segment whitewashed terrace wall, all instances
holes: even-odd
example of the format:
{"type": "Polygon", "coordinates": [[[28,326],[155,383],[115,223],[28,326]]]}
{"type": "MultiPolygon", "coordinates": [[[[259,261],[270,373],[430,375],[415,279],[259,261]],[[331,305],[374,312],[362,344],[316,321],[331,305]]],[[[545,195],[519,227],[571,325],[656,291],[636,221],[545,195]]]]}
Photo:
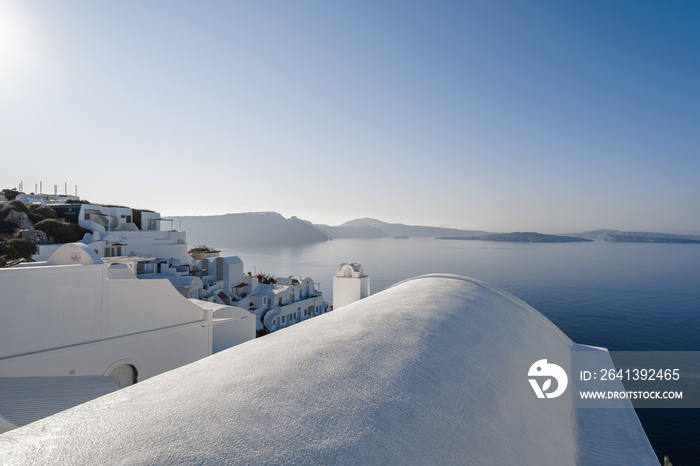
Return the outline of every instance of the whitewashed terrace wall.
{"type": "Polygon", "coordinates": [[[2,308],[0,315],[0,376],[101,375],[115,362],[126,358],[138,361],[139,380],[196,360],[211,354],[212,331],[211,324],[211,311],[202,309],[183,298],[167,280],[107,279],[107,264],[16,267],[0,271],[0,293],[2,308]]]}

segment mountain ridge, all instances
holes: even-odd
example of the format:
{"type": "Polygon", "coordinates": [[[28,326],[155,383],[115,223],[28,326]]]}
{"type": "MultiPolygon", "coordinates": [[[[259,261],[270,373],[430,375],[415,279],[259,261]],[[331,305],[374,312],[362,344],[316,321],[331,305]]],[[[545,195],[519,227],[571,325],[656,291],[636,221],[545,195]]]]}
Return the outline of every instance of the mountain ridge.
{"type": "Polygon", "coordinates": [[[281,246],[292,246],[345,238],[368,239],[392,237],[425,237],[445,239],[475,239],[490,236],[489,240],[502,241],[512,240],[519,242],[527,241],[548,242],[576,241],[568,237],[581,238],[587,240],[621,242],[676,243],[690,243],[700,241],[700,235],[684,235],[650,232],[635,232],[607,229],[588,230],[584,232],[552,235],[533,233],[531,238],[524,238],[525,233],[496,233],[484,231],[386,222],[375,218],[367,217],[350,220],[339,225],[316,224],[294,216],[287,218],[275,211],[264,211],[195,216],[169,216],[174,220],[180,222],[180,228],[188,232],[188,237],[194,243],[208,243],[217,247],[227,247],[250,246],[258,247],[281,246]]]}
{"type": "Polygon", "coordinates": [[[387,236],[395,237],[398,236],[421,237],[452,236],[456,235],[467,236],[477,236],[487,234],[489,232],[478,230],[467,230],[451,228],[417,225],[410,225],[399,223],[389,223],[373,218],[365,217],[363,218],[351,220],[342,224],[337,227],[330,227],[329,232],[338,231],[343,231],[332,229],[347,228],[369,227],[381,230],[387,236]]]}
{"type": "Polygon", "coordinates": [[[294,246],[319,242],[328,241],[328,236],[312,226],[310,222],[299,219],[294,216],[288,219],[276,212],[248,212],[209,216],[171,216],[172,220],[179,221],[181,229],[187,232],[188,240],[194,244],[208,244],[220,248],[287,246],[294,246]]]}

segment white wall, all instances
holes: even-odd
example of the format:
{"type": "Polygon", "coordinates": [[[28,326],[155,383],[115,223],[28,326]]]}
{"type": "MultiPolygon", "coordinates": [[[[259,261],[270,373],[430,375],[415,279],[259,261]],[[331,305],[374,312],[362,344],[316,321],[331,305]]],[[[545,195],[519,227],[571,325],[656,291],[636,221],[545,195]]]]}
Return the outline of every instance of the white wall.
{"type": "Polygon", "coordinates": [[[369,277],[365,276],[361,278],[351,278],[334,276],[333,281],[333,302],[334,310],[366,297],[369,296],[369,277]]]}
{"type": "Polygon", "coordinates": [[[214,261],[222,260],[224,269],[223,276],[224,286],[228,289],[241,283],[243,278],[243,272],[244,266],[241,260],[237,257],[230,258],[218,258],[214,261]]]}
{"type": "Polygon", "coordinates": [[[71,375],[107,375],[120,364],[132,364],[138,370],[138,381],[143,380],[211,355],[211,326],[203,322],[197,322],[176,327],[78,345],[12,358],[0,361],[0,377],[66,376],[71,375]]]}
{"type": "Polygon", "coordinates": [[[93,265],[37,266],[25,268],[17,267],[0,270],[0,292],[4,311],[0,319],[0,358],[112,337],[159,328],[205,320],[204,312],[181,297],[168,280],[106,279],[107,265],[93,265]]]}
{"type": "Polygon", "coordinates": [[[106,265],[67,265],[66,266],[20,267],[0,269],[0,295],[2,302],[2,313],[0,317],[0,358],[95,340],[102,338],[101,322],[102,294],[103,284],[106,280],[106,265]]]}
{"type": "Polygon", "coordinates": [[[228,306],[205,302],[197,300],[191,300],[196,304],[209,307],[213,310],[214,318],[212,352],[216,353],[250,340],[254,339],[256,334],[256,316],[242,308],[233,306],[228,306]]]}
{"type": "MultiPolygon", "coordinates": [[[[0,315],[0,368],[0,376],[103,375],[112,363],[126,358],[134,360],[140,379],[183,365],[211,354],[212,334],[212,311],[204,309],[183,298],[167,280],[139,280],[135,278],[108,278],[107,264],[51,265],[34,264],[26,267],[20,266],[0,270],[0,293],[2,308],[0,315]]],[[[67,244],[51,258],[68,254],[68,260],[87,250],[84,245],[67,244]]]]}
{"type": "MultiPolygon", "coordinates": [[[[149,228],[150,220],[157,220],[161,218],[160,214],[155,212],[150,212],[142,211],[141,218],[142,218],[141,223],[141,230],[148,230],[149,228]]],[[[164,222],[155,222],[157,223],[154,227],[155,230],[160,230],[160,224],[164,222]]],[[[165,222],[165,223],[169,224],[171,222],[165,222]]]]}
{"type": "Polygon", "coordinates": [[[104,296],[104,309],[102,322],[103,334],[105,338],[203,320],[205,316],[203,311],[182,297],[167,279],[159,280],[115,279],[107,281],[104,296]]]}

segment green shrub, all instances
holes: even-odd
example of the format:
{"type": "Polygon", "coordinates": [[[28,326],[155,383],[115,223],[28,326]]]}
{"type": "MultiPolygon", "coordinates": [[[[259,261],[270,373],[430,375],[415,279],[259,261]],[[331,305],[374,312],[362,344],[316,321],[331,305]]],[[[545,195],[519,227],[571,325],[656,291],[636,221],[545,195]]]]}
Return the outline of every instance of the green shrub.
{"type": "Polygon", "coordinates": [[[35,225],[35,229],[43,231],[49,236],[53,237],[57,243],[69,243],[78,241],[82,239],[86,233],[91,233],[91,231],[81,227],[77,224],[62,222],[60,220],[52,219],[46,219],[39,222],[35,225]]]}
{"type": "Polygon", "coordinates": [[[203,245],[197,245],[192,248],[188,251],[188,253],[197,252],[221,252],[219,251],[207,246],[206,244],[201,244],[203,245]]]}
{"type": "Polygon", "coordinates": [[[11,234],[15,232],[18,228],[14,223],[8,222],[4,220],[0,220],[0,234],[11,234]]]}
{"type": "Polygon", "coordinates": [[[4,248],[14,255],[7,254],[3,254],[10,258],[21,258],[30,259],[32,255],[36,253],[36,247],[33,243],[28,240],[19,238],[15,238],[5,241],[4,248]]]}
{"type": "Polygon", "coordinates": [[[28,213],[28,209],[27,205],[22,202],[23,201],[14,200],[5,204],[0,211],[0,219],[4,219],[10,211],[14,210],[20,212],[28,213]]]}
{"type": "Polygon", "coordinates": [[[5,242],[6,243],[0,244],[0,258],[4,259],[5,260],[14,260],[17,255],[17,250],[15,249],[5,242]]]}
{"type": "Polygon", "coordinates": [[[42,206],[38,204],[33,204],[28,207],[28,215],[30,220],[34,224],[46,219],[58,219],[58,215],[56,211],[51,208],[46,206],[42,206]]]}

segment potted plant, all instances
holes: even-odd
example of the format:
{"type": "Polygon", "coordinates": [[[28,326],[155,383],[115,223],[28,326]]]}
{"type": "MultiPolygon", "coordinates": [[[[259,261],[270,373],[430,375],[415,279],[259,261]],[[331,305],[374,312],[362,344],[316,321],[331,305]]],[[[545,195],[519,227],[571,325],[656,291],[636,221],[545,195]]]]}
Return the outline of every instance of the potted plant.
{"type": "Polygon", "coordinates": [[[200,260],[205,258],[208,254],[219,253],[220,251],[209,247],[204,244],[202,245],[198,245],[190,249],[188,252],[195,260],[200,260]]]}

